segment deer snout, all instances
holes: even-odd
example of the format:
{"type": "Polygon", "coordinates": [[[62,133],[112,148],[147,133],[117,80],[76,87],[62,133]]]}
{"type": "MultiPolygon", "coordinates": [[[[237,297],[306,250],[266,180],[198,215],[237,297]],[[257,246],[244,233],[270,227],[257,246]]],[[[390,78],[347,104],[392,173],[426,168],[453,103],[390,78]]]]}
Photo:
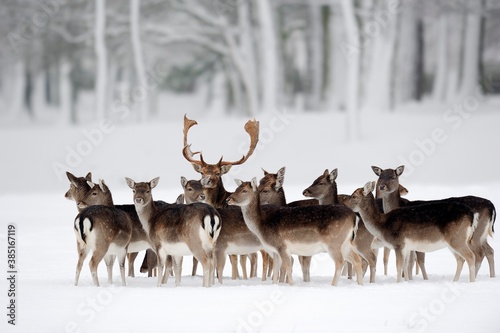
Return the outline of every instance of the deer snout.
{"type": "Polygon", "coordinates": [[[134,202],[137,204],[142,204],[144,203],[144,199],[142,198],[135,198],[134,202]]]}
{"type": "Polygon", "coordinates": [[[204,194],[200,194],[199,197],[199,201],[204,201],[206,198],[204,194]]]}
{"type": "Polygon", "coordinates": [[[307,189],[305,190],[304,190],[302,194],[307,197],[311,196],[311,194],[309,190],[307,189]]]}
{"type": "Polygon", "coordinates": [[[234,203],[234,201],[232,197],[228,197],[226,200],[226,202],[229,206],[230,205],[234,203]]]}
{"type": "Polygon", "coordinates": [[[85,203],[81,202],[77,202],[77,206],[79,209],[83,209],[87,207],[87,206],[85,203]]]}
{"type": "Polygon", "coordinates": [[[386,185],[382,184],[379,186],[379,189],[382,191],[386,191],[388,188],[386,185]]]}

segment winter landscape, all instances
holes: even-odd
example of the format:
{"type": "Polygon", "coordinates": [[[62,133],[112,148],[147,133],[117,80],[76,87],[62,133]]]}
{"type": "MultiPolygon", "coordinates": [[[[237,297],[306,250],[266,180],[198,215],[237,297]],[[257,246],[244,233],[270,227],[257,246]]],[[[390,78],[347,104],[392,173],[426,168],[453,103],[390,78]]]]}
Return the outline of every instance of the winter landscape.
{"type": "MultiPolygon", "coordinates": [[[[379,252],[375,284],[365,275],[363,287],[343,275],[336,287],[330,286],[335,264],[325,252],[312,257],[310,282],[303,282],[301,268],[296,257],[293,269],[294,286],[261,281],[262,261],[259,255],[258,278],[231,280],[231,263],[226,263],[223,283],[203,289],[201,270],[192,278],[190,256],[184,259],[181,286],[175,286],[173,277],[159,289],[155,279],[139,272],[143,254],[135,261],[136,277],[129,277],[123,288],[117,263],[113,269],[114,284],[107,284],[105,263],[99,265],[100,288],[94,287],[86,258],[78,286],[73,286],[77,256],[73,222],[77,213],[76,203],[63,198],[69,187],[66,170],[80,177],[92,172],[93,180],[105,179],[116,204],[132,203],[132,190],[127,187],[125,177],[144,182],[160,176],[159,185],[152,191],[155,199],[173,203],[182,190],[180,176],[195,180],[201,177],[183,156],[183,114],[199,123],[188,132],[192,151],[202,151],[207,163],[238,159],[247,152],[250,141],[243,125],[254,117],[260,124],[259,142],[252,156],[242,165],[232,167],[222,178],[226,190],[235,191],[235,179],[249,180],[286,166],[284,186],[288,202],[303,199],[302,192],[326,169],[338,168],[338,193],[347,194],[377,178],[370,167],[393,168],[406,166],[399,180],[410,192],[404,197],[412,201],[471,195],[487,198],[500,208],[499,143],[500,106],[499,71],[500,2],[489,0],[475,2],[449,1],[251,0],[177,1],[132,0],[128,2],[100,1],[27,0],[2,2],[0,30],[4,47],[0,53],[0,141],[2,185],[0,189],[0,244],[2,332],[140,332],[148,330],[196,332],[498,332],[500,320],[495,310],[500,306],[500,279],[492,276],[485,258],[474,282],[470,283],[466,264],[458,282],[452,282],[457,264],[448,248],[426,254],[427,281],[417,274],[412,281],[396,282],[395,254],[391,252],[388,275],[383,275],[382,248],[379,252]]],[[[496,234],[487,240],[496,252],[500,251],[500,242],[496,234]]]]}

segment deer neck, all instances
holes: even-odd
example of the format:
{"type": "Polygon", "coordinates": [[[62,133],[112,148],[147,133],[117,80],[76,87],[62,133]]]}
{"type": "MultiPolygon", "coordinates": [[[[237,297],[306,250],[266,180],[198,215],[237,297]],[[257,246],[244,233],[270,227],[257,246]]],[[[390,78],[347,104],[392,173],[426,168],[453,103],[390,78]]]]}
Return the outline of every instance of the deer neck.
{"type": "Polygon", "coordinates": [[[138,216],[143,228],[146,232],[147,235],[149,235],[151,227],[152,221],[153,216],[156,214],[157,210],[154,204],[153,198],[152,197],[150,201],[147,205],[141,206],[135,204],[136,209],[138,216]]]}
{"type": "Polygon", "coordinates": [[[338,199],[337,188],[336,183],[332,184],[328,189],[328,192],[320,199],[318,199],[319,205],[332,205],[337,204],[339,203],[338,199]]]}
{"type": "Polygon", "coordinates": [[[390,193],[382,193],[381,195],[384,213],[387,213],[391,211],[400,207],[400,195],[398,190],[396,190],[390,193]]]}
{"type": "Polygon", "coordinates": [[[376,204],[375,199],[372,194],[368,194],[366,197],[362,207],[360,207],[359,213],[361,217],[364,222],[367,229],[371,233],[376,237],[380,239],[385,239],[382,235],[383,225],[383,214],[379,212],[376,204]]]}
{"type": "Polygon", "coordinates": [[[277,196],[276,205],[279,206],[286,206],[287,202],[286,203],[286,198],[285,193],[283,188],[281,187],[277,192],[277,196]]]}
{"type": "Polygon", "coordinates": [[[222,183],[222,180],[219,180],[216,187],[212,188],[205,188],[204,191],[206,203],[216,208],[226,207],[226,200],[230,193],[226,191],[222,183]]]}
{"type": "Polygon", "coordinates": [[[242,212],[245,223],[251,232],[257,235],[259,239],[262,239],[263,232],[262,234],[261,230],[262,220],[260,200],[259,199],[258,194],[254,194],[254,196],[249,204],[241,207],[242,212]]]}
{"type": "Polygon", "coordinates": [[[109,206],[114,206],[114,204],[111,192],[108,191],[107,195],[106,195],[102,204],[102,205],[109,206]]]}

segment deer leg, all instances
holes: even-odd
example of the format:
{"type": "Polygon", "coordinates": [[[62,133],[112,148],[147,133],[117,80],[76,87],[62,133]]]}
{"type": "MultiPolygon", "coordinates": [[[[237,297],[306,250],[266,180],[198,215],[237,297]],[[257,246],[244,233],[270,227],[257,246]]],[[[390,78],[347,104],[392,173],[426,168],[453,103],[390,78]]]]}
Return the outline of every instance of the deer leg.
{"type": "Polygon", "coordinates": [[[108,280],[108,284],[112,284],[113,282],[112,275],[113,267],[116,256],[114,255],[105,255],[104,258],[105,263],[107,268],[108,280]]]}
{"type": "Polygon", "coordinates": [[[247,268],[246,261],[247,263],[247,255],[240,255],[240,265],[242,269],[243,275],[243,279],[247,280],[248,279],[247,268]]]}
{"type": "MultiPolygon", "coordinates": [[[[483,250],[487,259],[489,267],[490,272],[490,276],[491,278],[495,277],[494,255],[494,251],[492,247],[485,241],[483,244],[483,250]]],[[[476,270],[476,274],[477,276],[477,272],[476,270]]]]}
{"type": "Polygon", "coordinates": [[[283,269],[285,274],[282,275],[284,276],[280,276],[280,282],[284,282],[284,277],[286,273],[287,281],[289,285],[293,285],[294,284],[292,276],[292,258],[290,254],[284,249],[280,249],[278,250],[279,256],[280,256],[282,261],[282,265],[281,265],[283,269]],[[281,281],[282,279],[283,277],[283,281],[281,281]]]}
{"type": "Polygon", "coordinates": [[[232,280],[240,279],[240,277],[238,271],[237,255],[229,255],[230,260],[232,267],[232,280]]]}
{"type": "MultiPolygon", "coordinates": [[[[131,253],[127,254],[128,264],[129,265],[128,270],[128,276],[131,277],[135,277],[134,267],[134,263],[137,256],[138,256],[138,252],[133,252],[135,253],[131,253]]],[[[146,255],[147,257],[147,253],[146,251],[146,255]]]]}
{"type": "Polygon", "coordinates": [[[267,277],[271,277],[274,269],[274,262],[273,257],[268,254],[269,261],[269,265],[267,275],[267,277]]]}
{"type": "Polygon", "coordinates": [[[182,266],[183,258],[182,256],[173,256],[173,267],[174,271],[175,281],[176,286],[179,286],[181,282],[181,270],[182,266]]]}
{"type": "Polygon", "coordinates": [[[425,266],[425,253],[423,252],[416,252],[417,266],[418,268],[419,266],[422,273],[422,276],[424,280],[428,280],[428,277],[425,266]]]}
{"type": "MultiPolygon", "coordinates": [[[[125,261],[127,257],[127,250],[128,249],[124,248],[122,253],[121,253],[117,255],[120,271],[121,278],[122,282],[122,286],[126,286],[125,264],[125,261]]],[[[137,257],[137,252],[136,255],[137,257]]]]}
{"type": "Polygon", "coordinates": [[[398,284],[402,280],[403,268],[405,259],[401,250],[401,249],[397,248],[399,249],[395,249],[396,257],[396,266],[397,280],[398,284]]]}
{"type": "Polygon", "coordinates": [[[362,263],[362,259],[356,252],[352,251],[351,252],[347,258],[347,260],[351,263],[353,267],[355,272],[356,272],[357,280],[358,285],[363,285],[363,280],[362,263]]]}
{"type": "Polygon", "coordinates": [[[217,274],[218,279],[221,284],[223,283],[223,271],[225,264],[226,260],[226,256],[225,251],[217,247],[215,253],[216,260],[217,274]]]}
{"type": "Polygon", "coordinates": [[[83,264],[84,261],[88,253],[88,251],[85,246],[80,246],[77,242],[78,258],[77,266],[76,268],[75,281],[74,285],[77,286],[78,284],[80,274],[83,264]]]}
{"type": "Polygon", "coordinates": [[[273,275],[272,279],[273,283],[274,284],[278,283],[279,275],[282,264],[282,260],[278,253],[274,253],[273,256],[273,275]]]}
{"type": "Polygon", "coordinates": [[[390,249],[386,247],[384,247],[383,259],[384,271],[384,275],[388,276],[388,264],[390,252],[390,249]]]}
{"type": "Polygon", "coordinates": [[[262,250],[260,251],[262,258],[262,281],[266,281],[267,276],[270,262],[269,259],[270,258],[268,254],[264,251],[262,250]]]}
{"type": "Polygon", "coordinates": [[[299,256],[299,261],[301,265],[303,277],[303,281],[306,282],[310,282],[310,268],[312,256],[299,256]]]}
{"type": "MultiPolygon", "coordinates": [[[[408,261],[408,280],[413,280],[413,267],[416,261],[416,255],[415,251],[411,251],[409,252],[408,261]]],[[[406,278],[406,270],[405,272],[405,280],[406,278]]]]}
{"type": "MultiPolygon", "coordinates": [[[[95,250],[93,254],[89,264],[94,286],[99,287],[99,282],[97,273],[97,269],[98,265],[105,255],[106,252],[107,252],[107,248],[106,251],[104,251],[95,250]]],[[[114,255],[113,258],[114,260],[114,255]]]]}
{"type": "Polygon", "coordinates": [[[257,253],[253,253],[249,255],[250,259],[250,263],[251,267],[250,272],[250,278],[258,277],[257,276],[257,269],[258,257],[257,253]]]}
{"type": "Polygon", "coordinates": [[[198,260],[193,256],[193,261],[192,274],[190,275],[195,276],[196,276],[197,268],[198,264],[198,260]]]}
{"type": "Polygon", "coordinates": [[[162,283],[167,283],[168,281],[168,275],[169,275],[166,271],[164,275],[163,272],[165,264],[167,258],[167,254],[163,251],[161,247],[159,247],[155,250],[157,257],[157,266],[158,270],[157,287],[161,287],[162,283]]]}
{"type": "Polygon", "coordinates": [[[339,252],[338,249],[329,249],[329,254],[333,261],[335,266],[335,270],[331,285],[335,287],[338,283],[339,278],[341,274],[342,269],[344,262],[344,258],[340,250],[339,252]]]}

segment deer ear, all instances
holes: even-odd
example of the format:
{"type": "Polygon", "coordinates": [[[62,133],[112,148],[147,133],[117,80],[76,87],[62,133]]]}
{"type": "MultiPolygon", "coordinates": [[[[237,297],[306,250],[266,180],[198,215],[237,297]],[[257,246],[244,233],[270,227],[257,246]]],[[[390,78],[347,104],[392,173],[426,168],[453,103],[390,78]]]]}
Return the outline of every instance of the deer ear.
{"type": "Polygon", "coordinates": [[[234,179],[235,182],[238,187],[242,185],[243,181],[239,179],[234,179]]]}
{"type": "Polygon", "coordinates": [[[378,176],[380,176],[382,172],[382,169],[376,166],[371,166],[372,169],[374,173],[378,176]]]}
{"type": "Polygon", "coordinates": [[[266,176],[270,173],[268,172],[261,167],[262,170],[264,174],[264,176],[266,176]]]}
{"type": "Polygon", "coordinates": [[[286,170],[285,167],[282,167],[282,168],[278,170],[277,175],[276,183],[275,187],[277,191],[278,190],[283,187],[284,182],[285,170],[286,170]]]}
{"type": "Polygon", "coordinates": [[[201,173],[202,173],[202,170],[203,166],[198,164],[192,164],[193,167],[196,172],[201,173]]]}
{"type": "Polygon", "coordinates": [[[223,165],[221,166],[220,167],[220,171],[222,175],[225,174],[231,169],[232,165],[223,165]]]}
{"type": "Polygon", "coordinates": [[[373,191],[375,187],[375,182],[373,181],[371,181],[366,183],[363,189],[363,195],[366,196],[373,191]]]}
{"type": "Polygon", "coordinates": [[[99,186],[101,190],[101,191],[105,193],[106,191],[106,186],[103,179],[100,179],[99,182],[99,186]]]}
{"type": "MultiPolygon", "coordinates": [[[[70,182],[76,187],[78,187],[77,178],[77,177],[72,174],[73,173],[67,172],[66,173],[67,177],[70,182]]],[[[90,179],[89,180],[90,182],[90,179]]]]}
{"type": "Polygon", "coordinates": [[[126,182],[128,186],[132,189],[136,188],[135,187],[135,182],[131,179],[127,177],[125,177],[126,182]]]}
{"type": "Polygon", "coordinates": [[[256,177],[253,177],[251,181],[251,185],[254,192],[257,192],[258,188],[257,180],[256,177]]]}
{"type": "Polygon", "coordinates": [[[334,169],[333,169],[331,173],[329,175],[329,180],[332,184],[335,181],[338,175],[338,169],[336,168],[334,169]]]}
{"type": "Polygon", "coordinates": [[[398,177],[403,173],[404,169],[404,165],[402,165],[395,169],[396,174],[398,177]]]}
{"type": "Polygon", "coordinates": [[[90,181],[87,181],[87,183],[90,187],[91,189],[94,188],[94,187],[96,184],[90,181]]]}
{"type": "Polygon", "coordinates": [[[186,187],[188,180],[183,176],[181,176],[181,185],[184,189],[186,187]]]}
{"type": "Polygon", "coordinates": [[[400,184],[399,186],[399,190],[400,196],[404,196],[408,194],[409,193],[408,189],[400,184]]]}
{"type": "Polygon", "coordinates": [[[160,179],[160,177],[158,177],[154,178],[153,180],[151,180],[149,184],[150,184],[150,188],[152,189],[156,187],[160,179]]]}
{"type": "Polygon", "coordinates": [[[92,173],[91,172],[87,172],[89,173],[85,176],[86,180],[91,181],[92,181],[91,177],[92,179],[92,173]]]}
{"type": "Polygon", "coordinates": [[[323,174],[323,177],[329,177],[329,170],[327,169],[326,168],[323,174]]]}
{"type": "Polygon", "coordinates": [[[184,200],[185,198],[184,194],[180,194],[177,198],[175,202],[177,204],[184,204],[184,200]]]}

